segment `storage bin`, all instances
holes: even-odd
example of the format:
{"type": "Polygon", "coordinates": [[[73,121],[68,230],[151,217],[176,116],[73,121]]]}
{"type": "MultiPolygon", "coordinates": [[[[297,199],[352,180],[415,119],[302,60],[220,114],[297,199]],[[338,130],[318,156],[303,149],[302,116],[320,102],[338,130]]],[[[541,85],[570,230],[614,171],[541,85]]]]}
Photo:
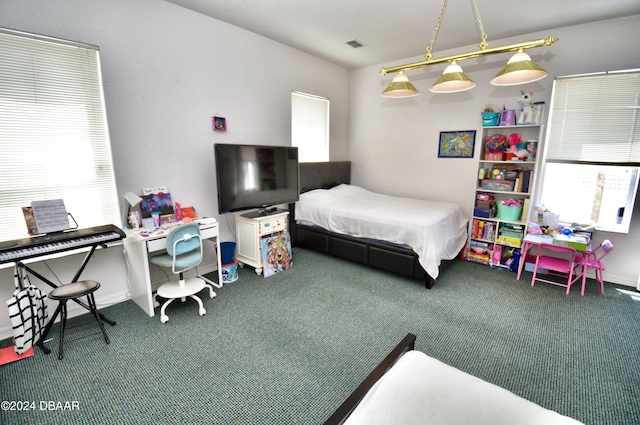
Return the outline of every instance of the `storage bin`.
{"type": "Polygon", "coordinates": [[[236,281],[238,279],[237,268],[237,261],[234,260],[231,264],[222,264],[222,277],[223,283],[228,283],[236,281]]]}
{"type": "Polygon", "coordinates": [[[504,161],[505,157],[505,152],[501,152],[493,153],[488,152],[484,154],[484,160],[495,161],[504,161]]]}
{"type": "Polygon", "coordinates": [[[519,221],[521,217],[523,206],[513,206],[505,205],[497,202],[498,218],[502,220],[515,221],[519,221]]]}
{"type": "Polygon", "coordinates": [[[495,190],[502,191],[513,191],[515,183],[515,181],[511,180],[484,179],[481,183],[482,190],[483,189],[495,190]]]}
{"type": "Polygon", "coordinates": [[[481,193],[477,193],[476,195],[476,199],[482,201],[492,201],[495,199],[494,195],[490,194],[481,193]]]}
{"type": "Polygon", "coordinates": [[[485,201],[477,200],[476,202],[476,206],[477,208],[486,209],[490,209],[492,201],[485,201]]]}
{"type": "Polygon", "coordinates": [[[516,120],[515,118],[516,114],[516,110],[503,110],[500,114],[500,126],[512,126],[516,124],[516,120]]]}
{"type": "Polygon", "coordinates": [[[500,112],[483,112],[482,115],[482,125],[485,126],[497,126],[499,122],[500,116],[500,112]]]}
{"type": "Polygon", "coordinates": [[[235,259],[236,242],[220,242],[221,258],[221,262],[223,265],[228,264],[232,264],[235,259]]]}
{"type": "Polygon", "coordinates": [[[475,209],[474,207],[474,217],[487,218],[491,218],[491,210],[489,209],[485,209],[476,207],[475,209]]]}
{"type": "Polygon", "coordinates": [[[526,161],[528,157],[529,156],[518,157],[516,153],[511,152],[507,152],[506,155],[506,160],[509,161],[526,161]]]}

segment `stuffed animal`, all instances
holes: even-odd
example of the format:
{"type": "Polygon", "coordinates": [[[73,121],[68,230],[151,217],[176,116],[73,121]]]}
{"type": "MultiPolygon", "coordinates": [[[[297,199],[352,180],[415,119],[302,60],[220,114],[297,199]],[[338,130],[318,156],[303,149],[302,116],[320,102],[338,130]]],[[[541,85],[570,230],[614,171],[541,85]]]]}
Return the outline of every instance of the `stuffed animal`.
{"type": "Polygon", "coordinates": [[[517,121],[517,125],[525,125],[532,124],[533,120],[533,101],[532,103],[533,92],[527,93],[521,90],[521,96],[519,102],[521,106],[521,111],[519,117],[517,121]]]}

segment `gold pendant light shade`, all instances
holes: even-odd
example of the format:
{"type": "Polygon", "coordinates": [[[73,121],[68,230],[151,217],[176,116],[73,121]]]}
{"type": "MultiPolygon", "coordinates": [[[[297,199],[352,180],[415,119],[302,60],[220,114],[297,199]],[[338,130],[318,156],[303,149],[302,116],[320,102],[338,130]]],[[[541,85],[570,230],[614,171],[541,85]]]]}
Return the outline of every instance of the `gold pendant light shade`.
{"type": "Polygon", "coordinates": [[[417,96],[419,92],[411,83],[401,70],[393,79],[387,88],[382,92],[381,96],[389,98],[401,98],[417,96]]]}
{"type": "Polygon", "coordinates": [[[479,50],[436,58],[432,54],[432,49],[449,0],[444,1],[431,39],[426,52],[424,61],[384,68],[379,72],[383,75],[395,72],[399,73],[382,93],[382,96],[396,98],[416,96],[419,92],[409,81],[403,72],[443,63],[449,63],[442,76],[428,89],[433,93],[453,93],[471,89],[477,85],[462,70],[456,62],[460,61],[490,55],[511,52],[516,52],[509,60],[506,66],[491,80],[491,84],[498,86],[509,86],[528,83],[537,81],[547,76],[547,72],[531,60],[531,58],[523,50],[545,46],[552,46],[558,39],[551,35],[547,38],[516,43],[495,47],[489,47],[477,5],[477,0],[471,0],[474,16],[478,27],[481,33],[481,40],[478,45],[479,50]]]}
{"type": "Polygon", "coordinates": [[[506,66],[491,80],[491,84],[498,86],[507,86],[523,84],[537,81],[544,78],[548,75],[547,71],[542,68],[532,61],[529,55],[521,49],[509,59],[509,60],[506,66]]]}
{"type": "Polygon", "coordinates": [[[428,89],[432,92],[437,93],[451,93],[463,91],[471,89],[477,84],[466,75],[456,61],[453,61],[445,70],[442,76],[428,89]]]}

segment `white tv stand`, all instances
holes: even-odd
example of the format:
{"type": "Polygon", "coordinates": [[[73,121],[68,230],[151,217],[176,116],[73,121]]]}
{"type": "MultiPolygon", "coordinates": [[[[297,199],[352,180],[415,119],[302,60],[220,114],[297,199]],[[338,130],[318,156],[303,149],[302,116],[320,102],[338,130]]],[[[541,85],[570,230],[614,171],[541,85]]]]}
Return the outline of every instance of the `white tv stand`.
{"type": "Polygon", "coordinates": [[[246,264],[255,268],[255,272],[259,275],[263,272],[263,265],[261,247],[260,242],[262,237],[277,232],[287,230],[287,222],[289,211],[283,210],[278,210],[267,215],[260,215],[257,211],[247,212],[235,213],[236,225],[236,256],[239,266],[242,267],[246,264]]]}

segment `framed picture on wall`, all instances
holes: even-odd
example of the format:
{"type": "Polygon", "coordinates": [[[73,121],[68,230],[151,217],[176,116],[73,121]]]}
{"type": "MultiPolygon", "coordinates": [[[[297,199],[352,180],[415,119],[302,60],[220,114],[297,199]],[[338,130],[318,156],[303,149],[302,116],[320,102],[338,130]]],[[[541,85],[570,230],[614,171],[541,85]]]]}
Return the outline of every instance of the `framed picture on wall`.
{"type": "Polygon", "coordinates": [[[476,130],[468,130],[464,131],[450,131],[440,132],[440,136],[438,146],[438,158],[473,158],[474,154],[475,138],[476,134],[476,130]]]}
{"type": "Polygon", "coordinates": [[[218,116],[214,116],[213,118],[212,116],[213,124],[213,129],[216,130],[222,131],[226,131],[227,127],[226,126],[226,120],[224,117],[218,116]]]}

